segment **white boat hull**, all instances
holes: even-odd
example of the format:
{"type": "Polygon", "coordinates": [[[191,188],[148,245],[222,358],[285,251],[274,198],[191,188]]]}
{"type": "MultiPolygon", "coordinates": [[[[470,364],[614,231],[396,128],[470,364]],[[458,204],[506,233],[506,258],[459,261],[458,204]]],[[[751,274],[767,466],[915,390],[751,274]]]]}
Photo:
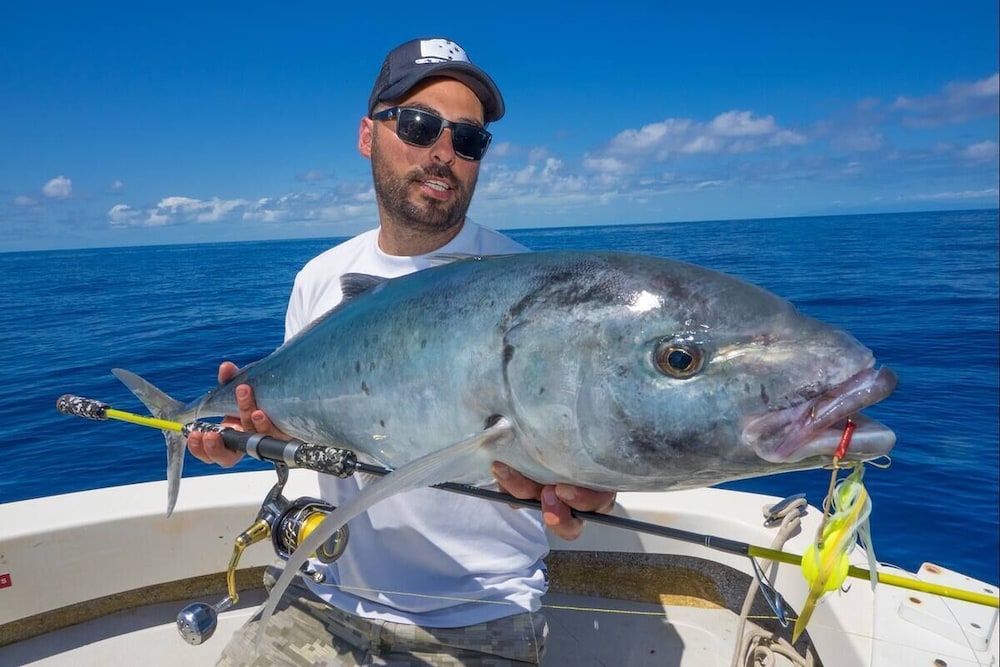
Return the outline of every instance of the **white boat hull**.
{"type": "MultiPolygon", "coordinates": [[[[261,589],[241,591],[241,605],[222,614],[215,636],[201,646],[189,646],[178,635],[173,621],[181,607],[197,598],[212,604],[225,595],[223,572],[231,556],[234,537],[247,527],[275,478],[269,471],[186,478],[174,516],[164,517],[165,483],[152,483],[117,487],[0,505],[0,665],[212,665],[230,636],[264,600],[261,589]]],[[[547,665],[728,665],[736,648],[739,604],[753,573],[749,559],[693,544],[592,524],[571,544],[553,538],[550,563],[553,585],[544,602],[550,629],[547,665]],[[597,568],[602,576],[585,576],[597,568]]],[[[997,609],[882,585],[873,592],[867,582],[853,580],[845,588],[822,599],[808,627],[808,641],[823,664],[832,667],[946,664],[950,667],[1000,664],[997,609]]],[[[775,531],[763,525],[761,509],[778,498],[715,489],[620,495],[617,513],[652,523],[769,547],[775,531]]],[[[906,576],[997,595],[997,587],[926,564],[919,573],[906,576]]],[[[806,584],[797,566],[781,565],[773,582],[793,609],[806,598],[806,584]]],[[[260,569],[275,559],[269,545],[249,547],[240,563],[245,586],[257,587],[260,569]]],[[[819,513],[811,507],[800,532],[785,544],[784,551],[801,554],[815,534],[819,513]]],[[[293,470],[284,494],[290,498],[316,495],[315,473],[293,470]]],[[[856,549],[851,564],[868,567],[863,553],[856,549]]],[[[793,664],[778,654],[774,664],[793,664]]],[[[777,627],[766,618],[759,625],[777,627]]]]}

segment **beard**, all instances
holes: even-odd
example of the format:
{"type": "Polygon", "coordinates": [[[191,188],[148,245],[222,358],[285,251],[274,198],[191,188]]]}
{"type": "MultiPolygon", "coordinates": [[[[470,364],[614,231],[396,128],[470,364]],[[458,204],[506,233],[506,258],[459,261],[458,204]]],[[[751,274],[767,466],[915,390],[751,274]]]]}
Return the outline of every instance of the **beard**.
{"type": "Polygon", "coordinates": [[[375,193],[382,210],[401,226],[409,229],[432,232],[446,231],[463,223],[479,176],[478,171],[468,183],[459,180],[448,165],[436,164],[426,167],[416,167],[400,177],[394,172],[379,148],[377,140],[373,138],[371,160],[375,193]],[[410,191],[413,184],[430,178],[441,179],[449,184],[452,195],[446,202],[417,194],[419,201],[412,201],[410,191]]]}

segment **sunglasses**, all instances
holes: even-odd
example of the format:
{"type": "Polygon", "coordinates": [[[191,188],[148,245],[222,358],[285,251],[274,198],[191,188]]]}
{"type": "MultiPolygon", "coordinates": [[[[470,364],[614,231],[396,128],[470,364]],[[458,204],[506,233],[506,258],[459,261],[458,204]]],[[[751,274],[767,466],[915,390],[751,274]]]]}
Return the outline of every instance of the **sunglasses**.
{"type": "Polygon", "coordinates": [[[397,119],[396,134],[401,140],[414,146],[425,147],[433,145],[438,139],[445,128],[451,128],[452,148],[458,156],[471,161],[480,161],[486,153],[493,136],[482,127],[465,122],[452,122],[421,109],[402,107],[394,107],[372,114],[372,120],[397,119]]]}

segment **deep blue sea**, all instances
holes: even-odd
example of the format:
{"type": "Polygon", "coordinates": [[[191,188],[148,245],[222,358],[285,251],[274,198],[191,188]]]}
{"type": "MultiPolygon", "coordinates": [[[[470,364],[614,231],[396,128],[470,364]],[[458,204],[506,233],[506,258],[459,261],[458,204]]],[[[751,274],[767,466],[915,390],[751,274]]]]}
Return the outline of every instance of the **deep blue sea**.
{"type": "MultiPolygon", "coordinates": [[[[998,213],[994,210],[519,230],[508,233],[534,250],[570,248],[615,249],[682,259],[734,274],[788,298],[806,313],[849,330],[898,373],[901,381],[895,395],[866,412],[895,429],[898,439],[890,469],[869,469],[866,479],[874,501],[872,524],[877,558],[913,570],[926,560],[998,584],[998,213]]],[[[4,426],[0,450],[0,502],[164,478],[165,457],[162,437],[156,431],[121,422],[93,422],[57,413],[53,405],[60,394],[73,393],[101,400],[121,410],[143,412],[142,406],[108,371],[117,365],[139,373],[176,398],[190,401],[215,384],[217,363],[228,358],[242,365],[266,355],[282,341],[285,303],[296,271],[310,258],[341,239],[304,240],[12,253],[0,254],[0,343],[6,355],[0,379],[0,421],[4,426]]],[[[824,497],[830,473],[810,470],[733,483],[728,486],[782,496],[804,491],[815,505],[824,497]]],[[[189,476],[221,472],[190,459],[184,473],[189,476]]],[[[259,468],[265,464],[251,461],[236,469],[259,468]]]]}

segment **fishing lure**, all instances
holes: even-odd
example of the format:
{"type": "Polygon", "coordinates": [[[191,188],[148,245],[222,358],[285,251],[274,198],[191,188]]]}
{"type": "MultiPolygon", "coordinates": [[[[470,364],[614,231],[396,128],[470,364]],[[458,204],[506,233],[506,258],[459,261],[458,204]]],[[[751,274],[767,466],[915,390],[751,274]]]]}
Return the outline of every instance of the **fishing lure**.
{"type": "Polygon", "coordinates": [[[835,457],[831,483],[831,490],[823,506],[831,511],[829,515],[825,514],[816,541],[805,550],[801,562],[802,571],[809,585],[809,591],[793,629],[793,643],[797,640],[809,621],[818,601],[825,593],[834,591],[842,586],[850,570],[849,555],[859,540],[867,553],[871,583],[874,588],[878,580],[877,565],[872,544],[869,520],[872,502],[863,482],[864,464],[860,462],[852,464],[853,471],[845,478],[836,484],[837,473],[841,467],[839,460],[849,443],[852,423],[848,422],[842,446],[835,457]]]}

